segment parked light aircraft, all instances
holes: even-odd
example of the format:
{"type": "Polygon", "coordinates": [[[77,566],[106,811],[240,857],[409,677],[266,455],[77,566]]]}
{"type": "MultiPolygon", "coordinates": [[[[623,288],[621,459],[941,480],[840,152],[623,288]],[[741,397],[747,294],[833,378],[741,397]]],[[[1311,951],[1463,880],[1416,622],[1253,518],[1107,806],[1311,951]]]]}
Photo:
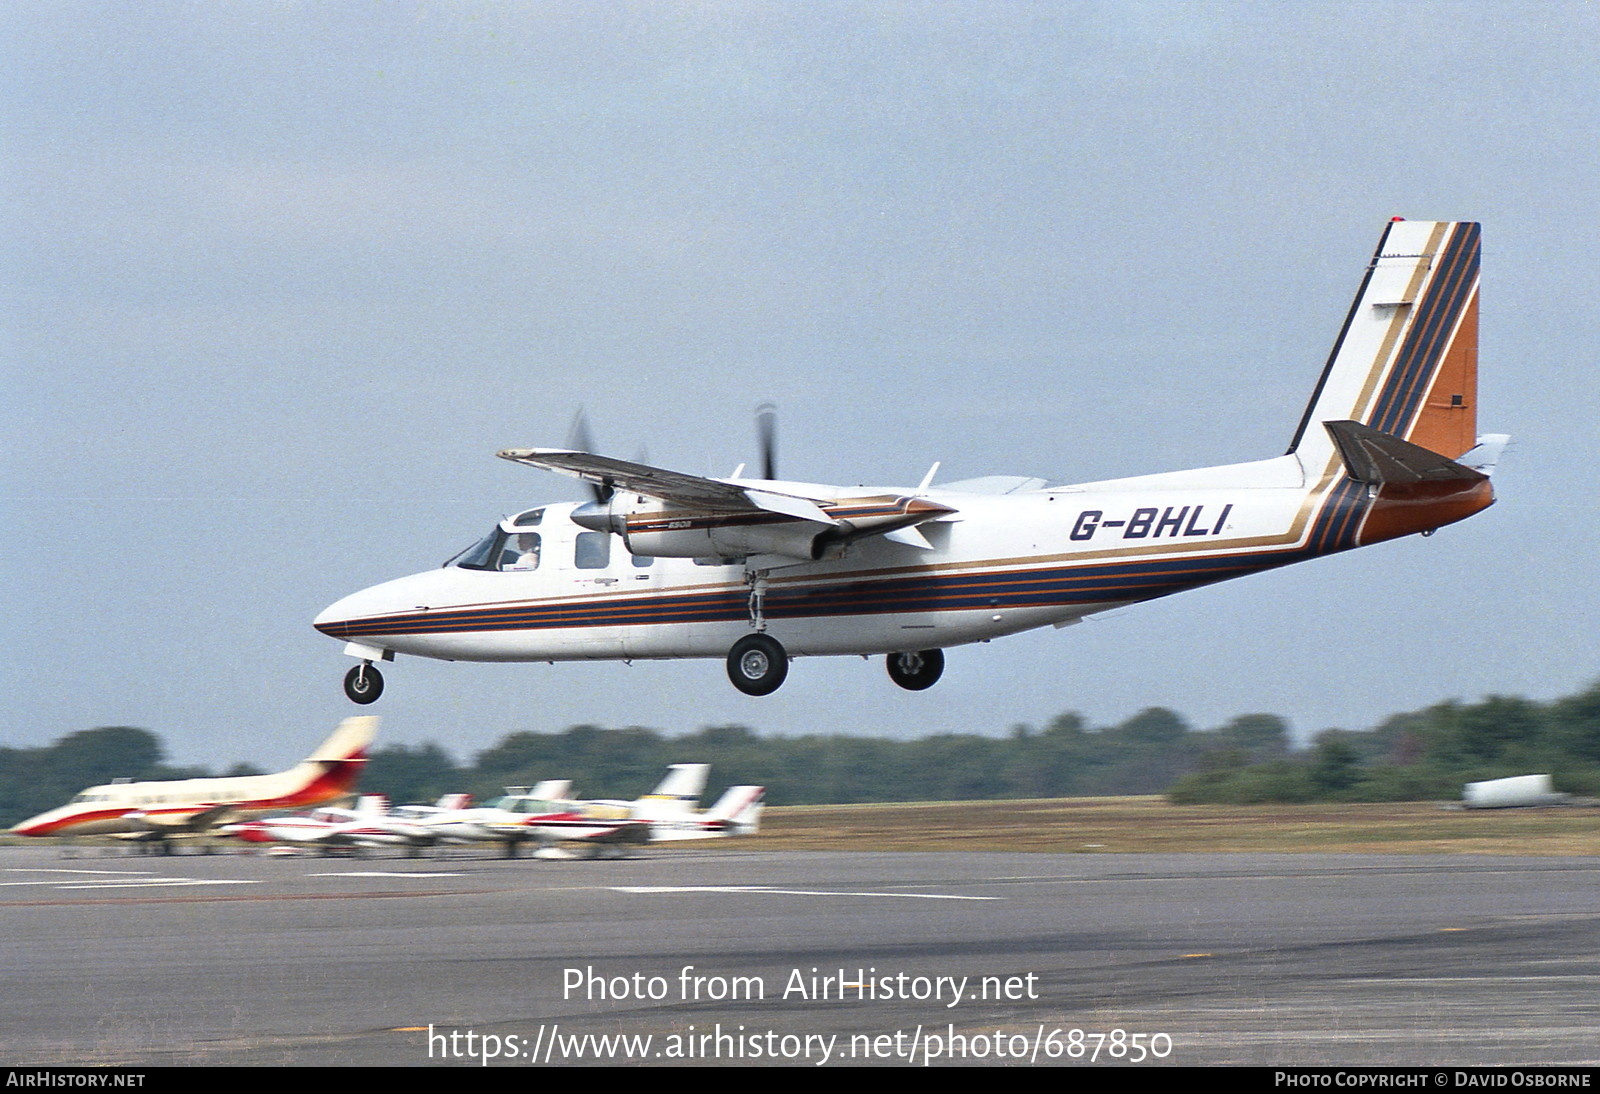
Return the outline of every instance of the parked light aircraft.
{"type": "Polygon", "coordinates": [[[545,781],[526,792],[513,791],[485,805],[482,825],[492,839],[505,843],[512,854],[517,843],[534,840],[546,847],[568,840],[596,845],[615,844],[640,845],[649,842],[652,822],[690,816],[708,779],[709,765],[701,763],[670,764],[666,776],[651,792],[634,801],[603,799],[584,801],[569,798],[570,780],[545,781]]]}
{"type": "Polygon", "coordinates": [[[322,807],[308,813],[266,817],[225,826],[221,832],[246,842],[308,845],[326,849],[400,846],[410,848],[431,847],[441,838],[408,810],[433,807],[401,807],[392,811],[384,795],[362,795],[354,808],[322,807]]]}
{"type": "Polygon", "coordinates": [[[1048,625],[1063,627],[1094,613],[1454,523],[1493,503],[1488,476],[1508,438],[1476,435],[1480,230],[1475,223],[1396,220],[1388,224],[1286,455],[1255,462],[1055,487],[1037,479],[999,477],[934,486],[937,465],[913,488],[854,488],[774,480],[769,445],[763,478],[708,479],[568,448],[500,451],[506,460],[587,480],[595,500],[529,509],[499,522],[485,538],[438,569],[365,589],[326,608],[314,623],[360,661],[346,676],[345,693],[358,704],[375,701],[384,683],[373,662],[405,654],[448,660],[495,661],[725,657],[730,681],[745,694],[766,695],[781,686],[793,656],[884,654],[892,681],[912,691],[928,688],[942,675],[945,649],[1048,625]]]}
{"type": "Polygon", "coordinates": [[[650,823],[650,841],[655,842],[717,838],[752,835],[758,831],[760,814],[764,805],[765,787],[752,785],[741,785],[728,788],[715,804],[705,812],[660,818],[650,823]]]}
{"type": "Polygon", "coordinates": [[[120,834],[152,837],[205,831],[223,824],[291,809],[306,808],[350,795],[354,790],[379,721],[375,717],[347,718],[323,744],[296,767],[278,774],[145,782],[120,781],[87,789],[65,805],[23,821],[12,830],[16,834],[34,836],[120,834]]]}
{"type": "Polygon", "coordinates": [[[452,842],[487,840],[502,842],[555,837],[555,829],[564,827],[576,831],[586,826],[600,829],[579,838],[613,835],[628,827],[646,836],[648,822],[690,815],[707,781],[709,764],[671,764],[664,779],[649,793],[634,801],[601,799],[583,802],[570,797],[571,780],[545,780],[530,788],[507,788],[507,793],[480,806],[432,810],[418,820],[452,842]],[[546,833],[537,832],[530,819],[560,816],[563,820],[546,833]]]}
{"type": "MultiPolygon", "coordinates": [[[[595,846],[642,845],[655,842],[706,839],[752,834],[757,831],[765,791],[764,787],[743,785],[730,787],[713,807],[703,812],[693,812],[694,800],[655,793],[635,802],[517,800],[514,808],[522,812],[515,820],[489,826],[510,846],[518,841],[535,840],[545,849],[567,842],[595,846]]],[[[668,780],[694,778],[703,789],[708,764],[674,765],[668,780]]]]}
{"type": "Polygon", "coordinates": [[[732,787],[712,809],[702,813],[693,812],[707,779],[709,764],[671,764],[665,778],[654,790],[635,801],[570,799],[570,780],[547,780],[530,789],[509,787],[507,794],[482,806],[455,810],[426,809],[414,817],[418,823],[449,842],[490,841],[503,843],[511,854],[520,842],[537,842],[546,848],[567,841],[594,846],[640,844],[664,840],[710,838],[754,832],[758,824],[763,787],[732,787]]]}

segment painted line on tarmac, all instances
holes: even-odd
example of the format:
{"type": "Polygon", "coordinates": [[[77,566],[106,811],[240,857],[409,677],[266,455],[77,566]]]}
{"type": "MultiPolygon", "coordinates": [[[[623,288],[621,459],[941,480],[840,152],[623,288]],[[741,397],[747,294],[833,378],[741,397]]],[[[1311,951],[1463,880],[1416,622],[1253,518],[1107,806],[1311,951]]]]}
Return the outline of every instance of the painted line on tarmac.
{"type": "Polygon", "coordinates": [[[832,891],[782,888],[763,886],[629,886],[625,887],[611,887],[611,891],[646,895],[680,893],[740,893],[803,896],[828,896],[978,901],[988,901],[1005,899],[1000,897],[951,894],[857,891],[832,891]]]}
{"type": "Polygon", "coordinates": [[[407,872],[385,871],[352,871],[350,872],[328,872],[307,874],[306,877],[365,878],[417,878],[424,879],[467,876],[456,872],[407,872]]]}

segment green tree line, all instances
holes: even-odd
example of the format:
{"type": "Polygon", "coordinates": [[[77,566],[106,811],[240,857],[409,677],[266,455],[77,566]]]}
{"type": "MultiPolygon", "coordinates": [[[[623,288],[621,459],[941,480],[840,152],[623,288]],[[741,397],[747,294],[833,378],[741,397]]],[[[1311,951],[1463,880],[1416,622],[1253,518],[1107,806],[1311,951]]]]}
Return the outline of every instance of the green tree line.
{"type": "MultiPolygon", "coordinates": [[[[1551,771],[1560,790],[1589,794],[1600,792],[1600,681],[1581,693],[1549,703],[1494,696],[1472,704],[1453,701],[1393,716],[1369,731],[1324,730],[1308,749],[1292,750],[1289,724],[1274,714],[1245,714],[1214,728],[1196,730],[1175,712],[1155,706],[1111,726],[1093,726],[1075,712],[1062,714],[1043,727],[1018,725],[1006,735],[948,734],[909,740],[842,735],[762,736],[744,725],[711,726],[676,738],[648,728],[580,725],[557,732],[516,731],[462,764],[438,744],[380,746],[372,754],[362,780],[362,791],[387,794],[395,802],[430,800],[464,790],[480,800],[548,778],[568,778],[584,797],[633,798],[651,789],[671,762],[710,762],[713,794],[736,782],[767,785],[772,804],[846,803],[1168,793],[1179,802],[1229,801],[1408,800],[1456,797],[1463,781],[1551,771]]],[[[45,748],[0,749],[0,824],[7,825],[66,801],[80,789],[117,778],[166,779],[202,776],[209,772],[165,766],[160,740],[144,729],[107,727],[76,732],[45,748]]]]}

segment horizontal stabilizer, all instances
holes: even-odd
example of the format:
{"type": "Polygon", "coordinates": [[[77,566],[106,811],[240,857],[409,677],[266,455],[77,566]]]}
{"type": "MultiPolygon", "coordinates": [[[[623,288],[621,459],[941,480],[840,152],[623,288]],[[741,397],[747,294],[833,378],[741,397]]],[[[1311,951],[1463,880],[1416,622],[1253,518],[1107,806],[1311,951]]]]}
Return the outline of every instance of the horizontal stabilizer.
{"type": "Polygon", "coordinates": [[[1456,461],[1487,476],[1492,475],[1501,456],[1512,439],[1506,434],[1489,434],[1478,438],[1476,446],[1456,461]]]}
{"type": "Polygon", "coordinates": [[[1484,473],[1450,459],[1435,452],[1358,422],[1346,420],[1322,423],[1334,441],[1350,477],[1359,482],[1374,484],[1452,481],[1479,481],[1487,477],[1484,473]]]}

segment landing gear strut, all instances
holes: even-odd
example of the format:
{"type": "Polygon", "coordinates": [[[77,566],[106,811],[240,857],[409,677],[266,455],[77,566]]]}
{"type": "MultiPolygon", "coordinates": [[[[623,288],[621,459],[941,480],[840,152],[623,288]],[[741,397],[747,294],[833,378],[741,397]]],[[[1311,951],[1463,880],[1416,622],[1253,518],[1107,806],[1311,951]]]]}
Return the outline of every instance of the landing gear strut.
{"type": "Polygon", "coordinates": [[[363,660],[359,665],[351,669],[345,676],[343,685],[345,693],[352,702],[363,705],[370,704],[378,699],[382,693],[384,684],[381,674],[369,661],[363,660]]]}
{"type": "Polygon", "coordinates": [[[889,654],[886,659],[888,673],[895,684],[905,689],[915,691],[926,690],[939,680],[944,667],[944,654],[939,648],[917,652],[909,652],[889,654]]]}
{"type": "Polygon", "coordinates": [[[782,645],[767,634],[759,633],[745,636],[735,643],[727,657],[727,669],[730,680],[741,692],[754,696],[763,696],[774,692],[784,682],[788,667],[788,657],[782,645]]]}

